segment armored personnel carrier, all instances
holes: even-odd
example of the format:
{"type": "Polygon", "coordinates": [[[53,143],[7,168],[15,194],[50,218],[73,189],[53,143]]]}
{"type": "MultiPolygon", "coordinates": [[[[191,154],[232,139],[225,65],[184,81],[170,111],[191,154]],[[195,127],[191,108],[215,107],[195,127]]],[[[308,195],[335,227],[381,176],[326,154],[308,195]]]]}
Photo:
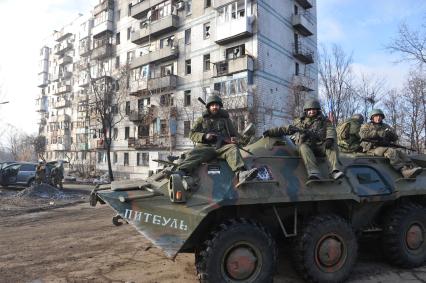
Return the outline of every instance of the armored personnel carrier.
{"type": "MultiPolygon", "coordinates": [[[[315,282],[342,282],[348,277],[357,257],[357,240],[365,233],[375,233],[381,238],[385,255],[393,264],[408,268],[422,265],[426,258],[426,176],[424,172],[415,179],[405,179],[391,168],[387,159],[359,154],[340,156],[346,177],[337,181],[328,179],[316,181],[307,180],[305,168],[292,141],[285,138],[263,138],[247,146],[241,152],[248,165],[259,168],[257,178],[237,186],[238,181],[224,160],[215,160],[201,166],[191,178],[182,178],[174,172],[179,161],[167,162],[164,170],[144,180],[118,181],[95,189],[91,196],[91,204],[106,203],[118,213],[113,222],[118,225],[121,218],[129,223],[172,259],[179,253],[195,253],[195,264],[200,282],[272,282],[278,257],[277,243],[291,241],[293,259],[296,269],[305,280],[315,282]]],[[[412,157],[419,166],[426,167],[426,158],[422,155],[412,157]]],[[[327,164],[321,161],[322,176],[327,176],[327,164]]]]}

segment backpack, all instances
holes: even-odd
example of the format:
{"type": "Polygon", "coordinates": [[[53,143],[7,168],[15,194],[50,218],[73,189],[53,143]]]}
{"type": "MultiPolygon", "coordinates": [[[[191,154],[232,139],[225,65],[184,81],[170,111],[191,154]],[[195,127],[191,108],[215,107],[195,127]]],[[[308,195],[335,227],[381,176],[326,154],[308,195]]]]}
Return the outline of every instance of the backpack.
{"type": "Polygon", "coordinates": [[[337,126],[336,130],[338,142],[339,147],[340,146],[346,147],[350,144],[348,144],[348,140],[350,137],[350,121],[345,121],[337,126]]]}

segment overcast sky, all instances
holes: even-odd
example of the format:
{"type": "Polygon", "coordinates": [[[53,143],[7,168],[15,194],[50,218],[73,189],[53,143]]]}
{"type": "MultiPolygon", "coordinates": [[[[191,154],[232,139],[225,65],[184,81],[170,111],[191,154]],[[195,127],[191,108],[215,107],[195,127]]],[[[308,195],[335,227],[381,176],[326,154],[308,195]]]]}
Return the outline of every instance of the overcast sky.
{"type": "MultiPolygon", "coordinates": [[[[37,85],[37,79],[39,51],[47,37],[51,35],[54,29],[59,29],[63,26],[68,24],[78,17],[78,13],[88,13],[98,1],[94,0],[0,0],[0,23],[2,34],[2,43],[0,47],[0,80],[1,94],[0,101],[11,101],[5,105],[0,105],[0,129],[4,127],[6,123],[10,123],[29,133],[36,133],[38,116],[35,110],[35,98],[41,92],[37,85]]],[[[406,72],[409,68],[407,64],[394,65],[396,57],[389,54],[384,50],[384,46],[396,33],[399,24],[403,21],[414,27],[420,28],[422,22],[426,22],[426,0],[412,0],[408,1],[394,0],[317,0],[318,18],[318,41],[325,44],[336,43],[341,45],[348,54],[353,52],[354,70],[381,75],[385,77],[390,87],[401,87],[406,72]]]]}

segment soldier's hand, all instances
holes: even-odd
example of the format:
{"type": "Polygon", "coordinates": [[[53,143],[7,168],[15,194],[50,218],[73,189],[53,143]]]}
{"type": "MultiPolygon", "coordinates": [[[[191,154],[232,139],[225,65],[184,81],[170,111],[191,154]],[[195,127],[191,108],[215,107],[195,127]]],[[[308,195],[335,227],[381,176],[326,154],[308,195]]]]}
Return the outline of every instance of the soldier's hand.
{"type": "Polygon", "coordinates": [[[212,133],[207,133],[206,135],[205,133],[204,139],[207,141],[215,141],[216,139],[216,135],[212,133]]]}
{"type": "Polygon", "coordinates": [[[327,138],[325,141],[325,147],[326,149],[330,149],[332,148],[334,143],[334,139],[331,138],[327,138]]]}
{"type": "Polygon", "coordinates": [[[292,125],[289,125],[287,129],[287,133],[288,135],[292,135],[296,133],[297,131],[298,133],[298,128],[292,125]]]}
{"type": "Polygon", "coordinates": [[[267,131],[264,131],[262,135],[264,136],[262,137],[269,137],[270,135],[270,130],[265,130],[267,131]]]}

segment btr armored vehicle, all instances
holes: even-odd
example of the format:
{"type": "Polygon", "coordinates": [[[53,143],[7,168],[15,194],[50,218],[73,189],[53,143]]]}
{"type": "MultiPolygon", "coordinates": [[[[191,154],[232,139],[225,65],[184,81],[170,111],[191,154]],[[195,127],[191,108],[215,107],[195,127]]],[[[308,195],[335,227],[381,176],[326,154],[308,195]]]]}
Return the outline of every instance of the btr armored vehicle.
{"type": "MultiPolygon", "coordinates": [[[[174,172],[179,161],[167,162],[164,170],[144,180],[119,181],[100,186],[91,193],[91,204],[106,203],[118,213],[113,222],[118,225],[121,218],[128,222],[155,245],[173,259],[178,253],[195,253],[195,264],[200,282],[272,282],[278,257],[277,244],[291,240],[291,256],[296,268],[305,280],[315,282],[342,282],[348,277],[357,257],[358,238],[365,233],[375,233],[380,237],[386,257],[394,264],[408,268],[422,265],[426,258],[426,176],[424,172],[414,179],[405,179],[391,168],[387,159],[359,154],[341,155],[340,160],[346,176],[338,181],[329,179],[308,180],[304,166],[295,146],[288,137],[278,138],[263,138],[245,147],[241,152],[248,165],[259,169],[256,179],[237,185],[238,181],[224,160],[214,160],[199,167],[192,177],[182,177],[174,172]]],[[[418,154],[412,158],[418,166],[426,167],[426,157],[418,154]]],[[[320,157],[322,174],[326,178],[328,170],[326,163],[320,157]]]]}

